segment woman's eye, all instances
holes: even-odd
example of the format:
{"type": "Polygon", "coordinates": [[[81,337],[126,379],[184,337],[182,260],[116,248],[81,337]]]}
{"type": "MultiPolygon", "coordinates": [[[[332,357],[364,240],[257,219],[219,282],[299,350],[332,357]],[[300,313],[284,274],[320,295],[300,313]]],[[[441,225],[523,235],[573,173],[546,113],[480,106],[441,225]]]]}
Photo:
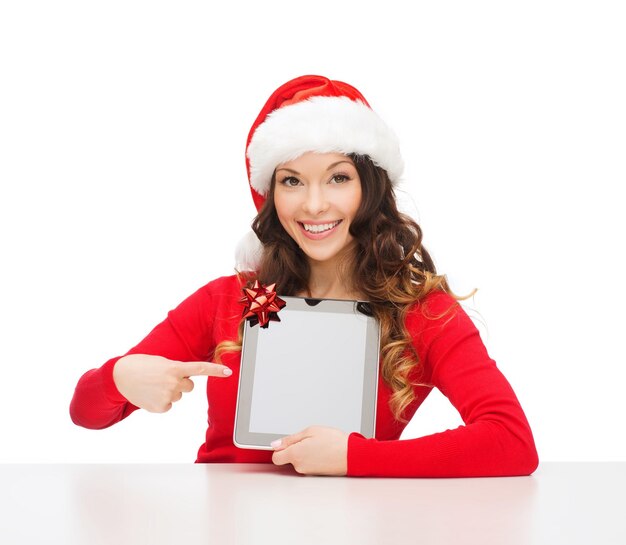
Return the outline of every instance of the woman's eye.
{"type": "Polygon", "coordinates": [[[288,187],[294,187],[299,184],[299,180],[297,178],[291,177],[286,177],[280,182],[284,185],[288,187]]]}
{"type": "Polygon", "coordinates": [[[349,178],[349,177],[345,175],[340,174],[336,174],[338,175],[333,176],[333,180],[337,182],[338,183],[342,183],[350,179],[349,178]]]}

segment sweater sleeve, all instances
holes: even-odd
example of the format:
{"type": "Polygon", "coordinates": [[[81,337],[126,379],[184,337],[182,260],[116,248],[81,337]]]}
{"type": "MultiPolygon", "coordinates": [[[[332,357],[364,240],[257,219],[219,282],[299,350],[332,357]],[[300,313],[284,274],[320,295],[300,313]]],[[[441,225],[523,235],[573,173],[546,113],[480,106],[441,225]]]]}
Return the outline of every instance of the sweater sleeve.
{"type": "MultiPolygon", "coordinates": [[[[207,361],[209,353],[211,295],[207,285],[192,294],[174,309],[169,311],[165,320],[158,324],[143,340],[124,355],[135,354],[157,355],[179,361],[207,361]]],[[[113,379],[113,368],[122,355],[109,360],[100,367],[86,372],[79,380],[70,404],[70,415],[73,422],[80,426],[91,429],[101,429],[109,427],[130,415],[138,408],[127,400],[118,390],[113,379]]]]}
{"type": "Polygon", "coordinates": [[[431,376],[433,385],[445,395],[459,412],[464,424],[455,429],[413,439],[382,441],[367,438],[357,433],[350,434],[348,442],[348,476],[418,477],[464,477],[529,475],[537,468],[538,458],[530,426],[515,394],[509,383],[489,356],[476,327],[460,305],[448,294],[438,292],[427,298],[427,314],[438,316],[449,308],[447,315],[433,320],[424,316],[423,309],[409,314],[406,323],[427,375],[431,376]]]}

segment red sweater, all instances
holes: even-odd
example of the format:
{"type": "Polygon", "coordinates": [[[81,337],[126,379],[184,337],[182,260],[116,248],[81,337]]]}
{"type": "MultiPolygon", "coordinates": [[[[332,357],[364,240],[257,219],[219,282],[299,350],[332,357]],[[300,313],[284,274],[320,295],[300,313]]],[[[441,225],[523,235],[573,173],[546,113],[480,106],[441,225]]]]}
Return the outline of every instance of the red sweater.
{"type": "MultiPolygon", "coordinates": [[[[454,303],[454,298],[438,290],[411,308],[405,321],[425,372],[419,381],[435,385],[459,411],[465,426],[414,439],[399,439],[405,425],[394,420],[388,404],[391,391],[379,375],[375,439],[368,439],[355,432],[348,436],[348,476],[418,477],[455,477],[529,475],[537,468],[538,458],[530,427],[512,388],[488,354],[477,329],[462,307],[457,305],[451,314],[437,320],[426,318],[423,312],[427,307],[430,316],[440,314],[454,303]]],[[[217,343],[225,339],[237,340],[237,328],[242,314],[241,287],[235,275],[219,278],[202,287],[179,305],[136,346],[126,353],[156,355],[179,361],[210,361],[217,343]]],[[[196,462],[272,463],[272,451],[237,448],[233,443],[234,422],[240,364],[240,352],[223,354],[222,363],[234,371],[228,379],[207,378],[207,394],[209,402],[206,441],[199,449],[196,462]]],[[[79,379],[70,407],[72,422],[87,428],[102,429],[121,421],[137,409],[121,395],[114,382],[112,373],[119,356],[106,362],[102,367],[88,371],[79,379]]],[[[404,413],[408,421],[430,392],[431,387],[415,387],[416,398],[404,413]]]]}

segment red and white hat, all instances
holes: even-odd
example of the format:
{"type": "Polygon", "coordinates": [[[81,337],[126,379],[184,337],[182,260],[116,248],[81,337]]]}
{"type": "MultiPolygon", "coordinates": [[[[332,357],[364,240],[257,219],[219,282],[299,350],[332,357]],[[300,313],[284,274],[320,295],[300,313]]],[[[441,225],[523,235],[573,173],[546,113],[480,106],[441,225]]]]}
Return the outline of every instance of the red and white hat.
{"type": "MultiPolygon", "coordinates": [[[[269,191],[272,175],[277,165],[297,158],[307,152],[313,151],[322,153],[333,152],[366,155],[377,165],[386,170],[392,183],[396,184],[402,174],[403,164],[396,135],[372,109],[362,94],[355,88],[343,82],[316,75],[304,75],[291,80],[279,87],[268,99],[252,126],[248,136],[246,148],[246,164],[250,188],[255,206],[260,210],[269,191]]],[[[236,251],[237,266],[238,270],[254,270],[258,264],[262,246],[252,231],[239,244],[236,251]]]]}

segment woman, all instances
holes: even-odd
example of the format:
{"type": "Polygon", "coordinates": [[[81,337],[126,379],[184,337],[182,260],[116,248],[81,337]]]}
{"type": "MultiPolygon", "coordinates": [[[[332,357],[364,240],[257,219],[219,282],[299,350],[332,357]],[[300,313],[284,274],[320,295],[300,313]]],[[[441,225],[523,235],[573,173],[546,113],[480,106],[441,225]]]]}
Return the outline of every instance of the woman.
{"type": "Polygon", "coordinates": [[[537,468],[538,460],[530,426],[510,385],[489,356],[476,329],[423,246],[421,228],[397,210],[393,188],[404,169],[395,135],[369,106],[362,94],[350,85],[320,76],[302,76],[280,86],[266,102],[248,135],[246,161],[252,198],[259,212],[252,225],[254,233],[238,247],[238,274],[213,280],[186,299],[139,344],[122,357],[114,358],[80,378],[71,406],[71,417],[76,424],[91,428],[107,428],[139,408],[162,413],[193,388],[192,375],[208,375],[209,426],[196,462],[260,462],[292,465],[298,473],[325,475],[430,477],[529,475],[537,468]],[[381,325],[381,357],[375,438],[315,425],[285,438],[270,451],[235,448],[232,440],[243,325],[241,301],[242,289],[256,281],[266,286],[276,283],[278,294],[323,298],[368,300],[381,325]],[[398,440],[405,426],[433,387],[439,388],[458,410],[466,425],[422,438],[398,440]]]}

